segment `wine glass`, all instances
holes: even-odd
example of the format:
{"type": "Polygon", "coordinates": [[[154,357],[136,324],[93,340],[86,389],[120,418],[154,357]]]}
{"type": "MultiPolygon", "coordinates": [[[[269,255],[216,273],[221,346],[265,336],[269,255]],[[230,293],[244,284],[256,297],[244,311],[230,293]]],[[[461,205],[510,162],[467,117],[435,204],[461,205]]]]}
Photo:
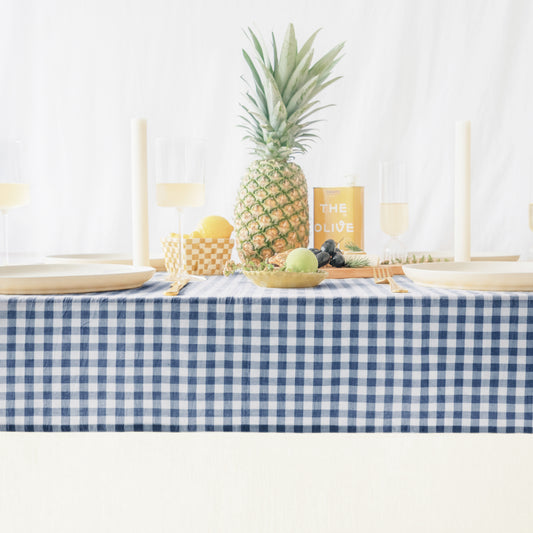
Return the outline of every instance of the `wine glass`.
{"type": "MultiPolygon", "coordinates": [[[[528,208],[529,212],[529,229],[533,232],[533,167],[530,167],[529,176],[529,204],[528,208]]],[[[533,246],[531,246],[527,252],[526,259],[528,261],[533,261],[533,246]]]]}
{"type": "Polygon", "coordinates": [[[405,262],[407,258],[407,248],[399,238],[408,228],[408,210],[406,166],[404,162],[380,162],[379,169],[380,199],[380,226],[383,231],[391,237],[384,247],[383,260],[390,263],[395,262],[405,262]]]}
{"type": "Polygon", "coordinates": [[[177,209],[178,217],[178,233],[180,237],[179,258],[179,268],[174,280],[179,281],[185,279],[205,279],[205,278],[188,274],[185,270],[183,264],[184,253],[183,240],[183,212],[185,208],[198,207],[205,203],[205,167],[206,141],[202,139],[191,138],[181,139],[157,138],[155,144],[156,178],[156,189],[157,205],[164,207],[172,207],[177,209]]]}
{"type": "Polygon", "coordinates": [[[29,202],[29,185],[21,182],[21,141],[0,141],[0,210],[2,214],[3,222],[3,262],[6,266],[9,262],[8,221],[8,209],[25,205],[29,202]]]}

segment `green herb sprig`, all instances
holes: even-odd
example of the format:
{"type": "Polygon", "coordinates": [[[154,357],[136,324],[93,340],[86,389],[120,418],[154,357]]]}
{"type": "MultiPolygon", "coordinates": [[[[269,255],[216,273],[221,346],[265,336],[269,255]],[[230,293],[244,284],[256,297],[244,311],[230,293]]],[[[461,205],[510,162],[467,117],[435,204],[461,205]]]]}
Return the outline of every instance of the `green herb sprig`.
{"type": "Polygon", "coordinates": [[[237,272],[266,271],[264,272],[275,271],[285,271],[286,269],[285,265],[278,267],[272,264],[267,262],[255,263],[251,261],[244,263],[237,263],[230,261],[224,266],[224,275],[228,276],[237,272]]]}
{"type": "Polygon", "coordinates": [[[433,258],[431,254],[424,255],[417,257],[413,254],[407,258],[404,262],[400,259],[395,259],[391,261],[383,261],[379,264],[385,265],[392,264],[415,264],[437,262],[446,262],[450,260],[447,258],[433,258]]]}
{"type": "Polygon", "coordinates": [[[352,242],[346,242],[345,247],[346,250],[352,252],[361,252],[363,251],[359,246],[352,242]]]}
{"type": "Polygon", "coordinates": [[[367,267],[371,266],[371,262],[367,257],[361,256],[363,257],[353,257],[346,259],[346,261],[345,266],[349,268],[360,268],[367,267]]]}

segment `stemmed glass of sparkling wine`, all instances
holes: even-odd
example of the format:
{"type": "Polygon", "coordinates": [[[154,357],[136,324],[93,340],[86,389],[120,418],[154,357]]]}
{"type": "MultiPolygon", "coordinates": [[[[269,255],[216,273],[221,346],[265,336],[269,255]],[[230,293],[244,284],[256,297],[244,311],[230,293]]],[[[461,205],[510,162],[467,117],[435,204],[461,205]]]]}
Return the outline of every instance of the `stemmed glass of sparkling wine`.
{"type": "Polygon", "coordinates": [[[407,258],[407,249],[405,245],[398,237],[407,231],[409,222],[408,209],[406,166],[404,162],[397,162],[387,161],[379,163],[380,209],[380,227],[390,238],[385,246],[382,260],[390,262],[395,262],[399,261],[404,262],[407,258]]]}
{"type": "Polygon", "coordinates": [[[1,263],[6,265],[9,264],[8,210],[17,207],[28,204],[30,197],[28,184],[22,183],[21,178],[21,141],[0,141],[0,210],[2,214],[3,236],[3,251],[1,263]]]}
{"type": "MultiPolygon", "coordinates": [[[[529,187],[530,190],[529,195],[529,203],[528,207],[529,223],[529,228],[533,233],[533,171],[530,175],[529,182],[530,180],[529,187]]],[[[526,260],[533,261],[533,246],[531,246],[527,252],[526,260]]]]}
{"type": "Polygon", "coordinates": [[[201,207],[205,202],[205,173],[206,143],[205,139],[191,138],[174,139],[170,138],[157,138],[155,142],[156,184],[156,196],[158,205],[164,207],[172,207],[177,210],[178,218],[178,233],[180,237],[179,256],[179,266],[178,271],[172,279],[173,281],[192,280],[202,280],[206,278],[187,273],[184,267],[183,211],[187,208],[201,207]]]}

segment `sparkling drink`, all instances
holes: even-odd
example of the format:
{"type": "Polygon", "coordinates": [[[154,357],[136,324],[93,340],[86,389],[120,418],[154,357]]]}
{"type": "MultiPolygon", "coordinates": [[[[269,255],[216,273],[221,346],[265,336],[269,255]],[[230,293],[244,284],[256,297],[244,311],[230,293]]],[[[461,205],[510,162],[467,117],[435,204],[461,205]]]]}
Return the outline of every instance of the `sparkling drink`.
{"type": "Polygon", "coordinates": [[[202,206],[205,201],[205,185],[202,183],[191,183],[161,182],[156,184],[156,189],[157,205],[164,207],[177,207],[177,208],[202,206]]]}
{"type": "Polygon", "coordinates": [[[7,222],[9,210],[29,203],[30,199],[30,193],[28,184],[21,183],[21,145],[20,141],[0,141],[0,210],[3,220],[3,263],[7,265],[9,261],[8,227],[7,222]]]}
{"type": "Polygon", "coordinates": [[[382,231],[391,236],[397,236],[406,232],[408,228],[408,203],[380,203],[380,224],[382,231]]]}
{"type": "Polygon", "coordinates": [[[0,210],[4,210],[25,205],[29,203],[30,196],[28,184],[16,183],[11,183],[0,183],[0,210]]]}
{"type": "Polygon", "coordinates": [[[407,182],[406,167],[404,162],[381,162],[379,168],[380,198],[380,224],[382,231],[391,237],[385,245],[381,259],[385,261],[392,262],[397,261],[404,262],[407,257],[407,248],[398,237],[408,230],[408,213],[407,182]]]}
{"type": "Polygon", "coordinates": [[[158,205],[164,207],[172,207],[176,209],[178,216],[178,225],[177,229],[180,236],[179,259],[178,271],[172,275],[172,281],[179,282],[187,282],[194,279],[206,279],[201,277],[189,274],[184,267],[184,261],[183,214],[184,208],[197,207],[204,205],[205,201],[205,156],[206,144],[205,140],[190,138],[178,140],[158,138],[155,146],[156,160],[156,195],[158,205]]]}

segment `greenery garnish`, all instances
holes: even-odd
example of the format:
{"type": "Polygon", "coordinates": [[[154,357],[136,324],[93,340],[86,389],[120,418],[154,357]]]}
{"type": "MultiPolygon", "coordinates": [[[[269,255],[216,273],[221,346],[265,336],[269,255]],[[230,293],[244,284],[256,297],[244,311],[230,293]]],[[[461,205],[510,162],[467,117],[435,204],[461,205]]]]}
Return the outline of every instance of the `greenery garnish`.
{"type": "Polygon", "coordinates": [[[246,271],[255,271],[259,272],[262,271],[266,272],[273,271],[285,271],[286,267],[284,266],[278,267],[270,263],[266,262],[256,263],[252,261],[244,263],[237,263],[230,261],[224,266],[224,275],[228,276],[235,273],[239,271],[243,272],[246,271]]]}
{"type": "Polygon", "coordinates": [[[346,259],[346,261],[345,266],[349,268],[360,268],[372,266],[370,260],[366,257],[352,257],[354,258],[350,258],[346,259]]]}
{"type": "Polygon", "coordinates": [[[359,252],[363,251],[359,246],[352,242],[347,242],[345,245],[346,250],[353,252],[359,252]]]}
{"type": "Polygon", "coordinates": [[[406,261],[402,261],[399,259],[395,259],[391,261],[383,261],[379,264],[385,265],[392,264],[413,264],[449,261],[449,258],[433,258],[430,254],[417,257],[413,254],[407,257],[406,261]]]}

